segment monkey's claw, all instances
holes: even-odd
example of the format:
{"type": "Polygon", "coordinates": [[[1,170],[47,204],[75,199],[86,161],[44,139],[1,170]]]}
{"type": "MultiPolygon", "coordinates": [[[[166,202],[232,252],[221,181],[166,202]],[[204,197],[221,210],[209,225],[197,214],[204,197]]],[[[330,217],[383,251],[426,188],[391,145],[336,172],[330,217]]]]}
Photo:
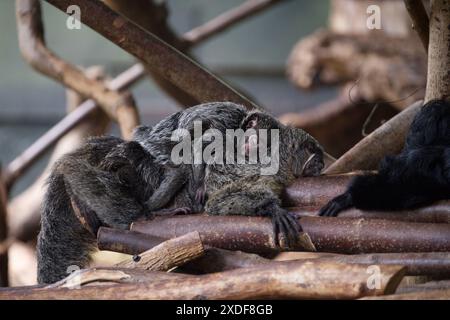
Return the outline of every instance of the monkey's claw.
{"type": "Polygon", "coordinates": [[[334,217],[335,217],[342,211],[350,207],[351,205],[351,198],[350,196],[346,194],[342,194],[328,202],[325,206],[321,208],[319,212],[319,216],[334,217]]]}
{"type": "Polygon", "coordinates": [[[198,204],[203,205],[206,203],[207,197],[205,186],[204,185],[200,187],[196,190],[195,199],[195,200],[198,204]]]}
{"type": "Polygon", "coordinates": [[[336,217],[339,213],[341,209],[340,208],[339,204],[333,200],[329,202],[325,205],[325,206],[321,208],[319,212],[319,216],[330,217],[336,217]]]}
{"type": "Polygon", "coordinates": [[[275,239],[275,244],[279,247],[281,247],[280,236],[284,237],[285,243],[288,248],[293,248],[296,243],[297,243],[299,235],[302,230],[296,219],[292,214],[285,210],[281,209],[272,214],[272,220],[273,228],[275,239]]]}

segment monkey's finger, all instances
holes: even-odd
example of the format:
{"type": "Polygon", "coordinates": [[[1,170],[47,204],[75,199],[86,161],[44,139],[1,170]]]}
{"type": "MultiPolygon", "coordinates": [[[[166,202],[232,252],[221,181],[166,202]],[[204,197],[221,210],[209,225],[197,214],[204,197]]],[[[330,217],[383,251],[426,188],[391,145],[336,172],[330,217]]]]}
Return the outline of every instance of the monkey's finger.
{"type": "Polygon", "coordinates": [[[293,247],[298,240],[299,232],[298,224],[297,223],[294,218],[288,213],[286,213],[282,215],[283,226],[284,225],[285,234],[284,234],[287,240],[288,247],[293,247]]]}
{"type": "Polygon", "coordinates": [[[337,212],[336,212],[337,210],[335,202],[329,202],[328,204],[321,208],[319,212],[319,216],[329,217],[330,216],[335,216],[337,212]]]}
{"type": "Polygon", "coordinates": [[[280,226],[279,222],[278,217],[275,213],[273,216],[272,214],[272,218],[273,234],[274,238],[275,246],[280,247],[281,247],[280,244],[279,238],[280,226]]]}

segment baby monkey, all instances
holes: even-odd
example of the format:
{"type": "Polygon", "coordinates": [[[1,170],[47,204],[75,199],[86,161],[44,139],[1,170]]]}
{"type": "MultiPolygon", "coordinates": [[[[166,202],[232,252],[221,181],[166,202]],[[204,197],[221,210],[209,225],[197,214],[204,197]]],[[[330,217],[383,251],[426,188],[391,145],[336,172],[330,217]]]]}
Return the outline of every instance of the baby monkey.
{"type": "Polygon", "coordinates": [[[281,207],[280,197],[283,190],[295,179],[301,177],[319,175],[323,168],[323,150],[319,143],[311,136],[301,129],[288,127],[283,125],[273,117],[263,112],[257,111],[249,113],[240,126],[244,130],[253,129],[255,133],[245,138],[243,150],[247,157],[256,148],[264,147],[260,144],[267,139],[262,136],[262,129],[268,129],[267,150],[272,156],[271,161],[278,161],[278,171],[265,175],[261,174],[268,166],[259,161],[255,163],[212,165],[207,165],[205,182],[207,192],[209,196],[205,209],[209,215],[232,215],[265,216],[271,216],[276,244],[281,247],[281,237],[283,237],[288,248],[297,243],[301,229],[296,220],[289,212],[281,207]]]}

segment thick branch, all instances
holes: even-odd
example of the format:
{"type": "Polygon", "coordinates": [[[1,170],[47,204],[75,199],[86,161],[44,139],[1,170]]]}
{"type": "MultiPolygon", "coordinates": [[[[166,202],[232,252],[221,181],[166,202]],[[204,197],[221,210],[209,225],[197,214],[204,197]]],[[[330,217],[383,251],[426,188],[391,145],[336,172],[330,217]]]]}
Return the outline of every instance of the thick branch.
{"type": "Polygon", "coordinates": [[[446,0],[433,0],[431,3],[430,26],[430,41],[428,53],[428,72],[425,102],[435,99],[444,99],[450,101],[450,16],[450,1],[446,0]]]}
{"type": "MultiPolygon", "coordinates": [[[[450,224],[412,223],[396,221],[313,217],[303,217],[298,220],[303,229],[310,237],[317,250],[321,251],[342,253],[401,252],[443,252],[450,250],[450,224]]],[[[192,215],[181,217],[158,218],[151,221],[137,222],[132,225],[132,230],[167,239],[180,236],[193,231],[198,231],[204,244],[214,247],[231,250],[239,250],[256,253],[275,252],[280,250],[275,244],[273,236],[272,224],[269,218],[236,216],[214,216],[192,215]]]]}
{"type": "Polygon", "coordinates": [[[370,170],[377,169],[378,165],[384,156],[400,152],[404,144],[407,132],[414,117],[421,107],[423,102],[418,101],[388,121],[362,140],[324,171],[327,174],[336,174],[359,170],[370,170]]]}
{"type": "Polygon", "coordinates": [[[138,258],[134,257],[126,260],[117,264],[116,267],[123,268],[131,268],[154,271],[168,271],[176,267],[180,266],[201,256],[204,254],[204,248],[198,232],[192,232],[177,238],[168,240],[158,245],[151,249],[139,254],[138,258]]]}
{"type": "Polygon", "coordinates": [[[353,255],[348,255],[312,252],[285,252],[276,257],[278,261],[295,260],[303,260],[320,259],[320,261],[325,261],[349,264],[384,265],[403,265],[406,269],[406,275],[413,276],[427,275],[439,277],[446,277],[450,276],[450,253],[446,252],[416,253],[411,252],[405,253],[377,253],[353,255]]]}
{"type": "Polygon", "coordinates": [[[46,47],[44,37],[44,30],[42,22],[40,3],[36,0],[16,0],[16,6],[17,24],[21,51],[26,61],[38,71],[86,97],[94,99],[104,110],[110,117],[118,122],[123,136],[129,140],[132,135],[132,131],[139,123],[139,115],[133,99],[130,94],[111,90],[100,81],[92,80],[81,70],[58,57],[46,47]]]}
{"type": "Polygon", "coordinates": [[[200,102],[223,101],[230,101],[242,104],[249,108],[260,108],[199,65],[152,34],[143,30],[99,1],[81,0],[46,0],[64,13],[69,5],[78,5],[81,9],[82,22],[125,50],[150,66],[157,72],[182,90],[189,93],[200,102]]]}
{"type": "MultiPolygon", "coordinates": [[[[260,256],[239,251],[231,251],[214,248],[206,248],[204,255],[184,265],[181,270],[185,271],[199,273],[209,273],[230,270],[269,262],[271,261],[260,256]]],[[[150,249],[164,241],[164,239],[158,237],[154,237],[138,232],[114,229],[100,227],[97,237],[98,246],[100,250],[106,250],[128,254],[135,255],[150,249]]]]}
{"type": "Polygon", "coordinates": [[[275,266],[266,265],[199,276],[192,276],[185,278],[129,284],[94,286],[83,286],[76,290],[63,288],[0,290],[0,299],[125,299],[259,299],[263,298],[316,299],[322,298],[335,299],[353,299],[365,296],[393,293],[404,275],[404,268],[397,266],[380,266],[381,272],[380,286],[376,289],[369,289],[367,285],[367,266],[326,263],[307,261],[309,262],[284,262],[275,266]]]}
{"type": "Polygon", "coordinates": [[[424,6],[422,0],[404,0],[405,5],[411,18],[413,22],[413,27],[416,31],[419,36],[426,51],[428,51],[429,41],[429,18],[424,6]]]}
{"type": "MultiPolygon", "coordinates": [[[[339,214],[339,218],[351,218],[355,219],[359,218],[366,219],[375,219],[390,220],[421,223],[443,223],[447,224],[450,223],[450,201],[443,201],[432,205],[414,210],[392,211],[366,211],[355,209],[354,208],[346,210],[339,214]]],[[[307,207],[299,208],[295,207],[289,208],[289,211],[298,217],[317,216],[320,206],[318,207],[307,207]]]]}

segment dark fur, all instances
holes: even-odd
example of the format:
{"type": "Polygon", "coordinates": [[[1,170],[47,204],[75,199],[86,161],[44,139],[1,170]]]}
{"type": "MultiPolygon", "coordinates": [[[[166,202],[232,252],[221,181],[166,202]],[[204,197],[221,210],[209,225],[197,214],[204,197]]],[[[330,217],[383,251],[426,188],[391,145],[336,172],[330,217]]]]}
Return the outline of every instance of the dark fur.
{"type": "Polygon", "coordinates": [[[163,120],[154,128],[144,126],[136,129],[133,141],[129,142],[113,137],[103,137],[91,139],[81,148],[65,156],[55,165],[48,182],[48,190],[44,201],[40,232],[38,240],[38,283],[52,283],[66,276],[68,267],[73,265],[82,268],[89,262],[89,255],[95,247],[95,237],[84,228],[76,217],[72,207],[71,201],[88,217],[96,217],[100,225],[124,229],[128,228],[131,222],[150,213],[171,213],[180,209],[185,212],[202,210],[203,206],[196,201],[198,184],[203,184],[202,167],[197,174],[188,166],[173,167],[169,162],[171,150],[176,143],[170,140],[173,130],[180,128],[193,129],[193,121],[202,119],[204,129],[216,128],[224,132],[226,128],[237,128],[246,114],[243,107],[229,103],[210,103],[183,110],[163,120]],[[175,208],[170,210],[160,208],[175,208]]]}
{"type": "Polygon", "coordinates": [[[327,216],[335,216],[343,210],[353,207],[364,210],[394,210],[411,209],[427,205],[436,201],[450,198],[450,103],[443,101],[431,101],[422,107],[421,111],[416,116],[410,128],[406,141],[405,147],[399,155],[386,157],[380,165],[379,172],[373,175],[358,176],[352,180],[346,192],[332,200],[320,210],[320,215],[327,216]]]}
{"type": "Polygon", "coordinates": [[[320,173],[323,167],[323,151],[317,141],[303,130],[284,126],[271,116],[261,112],[251,112],[242,124],[242,129],[279,129],[280,136],[279,147],[279,171],[275,175],[267,176],[260,175],[261,163],[255,164],[211,165],[207,167],[206,186],[209,197],[205,209],[208,214],[215,215],[233,215],[268,216],[272,218],[273,225],[276,242],[280,246],[280,236],[284,237],[287,246],[291,247],[297,241],[300,229],[295,218],[286,210],[281,207],[280,197],[282,190],[296,178],[305,175],[316,175],[320,173]],[[310,155],[314,156],[311,161],[310,155]]]}

